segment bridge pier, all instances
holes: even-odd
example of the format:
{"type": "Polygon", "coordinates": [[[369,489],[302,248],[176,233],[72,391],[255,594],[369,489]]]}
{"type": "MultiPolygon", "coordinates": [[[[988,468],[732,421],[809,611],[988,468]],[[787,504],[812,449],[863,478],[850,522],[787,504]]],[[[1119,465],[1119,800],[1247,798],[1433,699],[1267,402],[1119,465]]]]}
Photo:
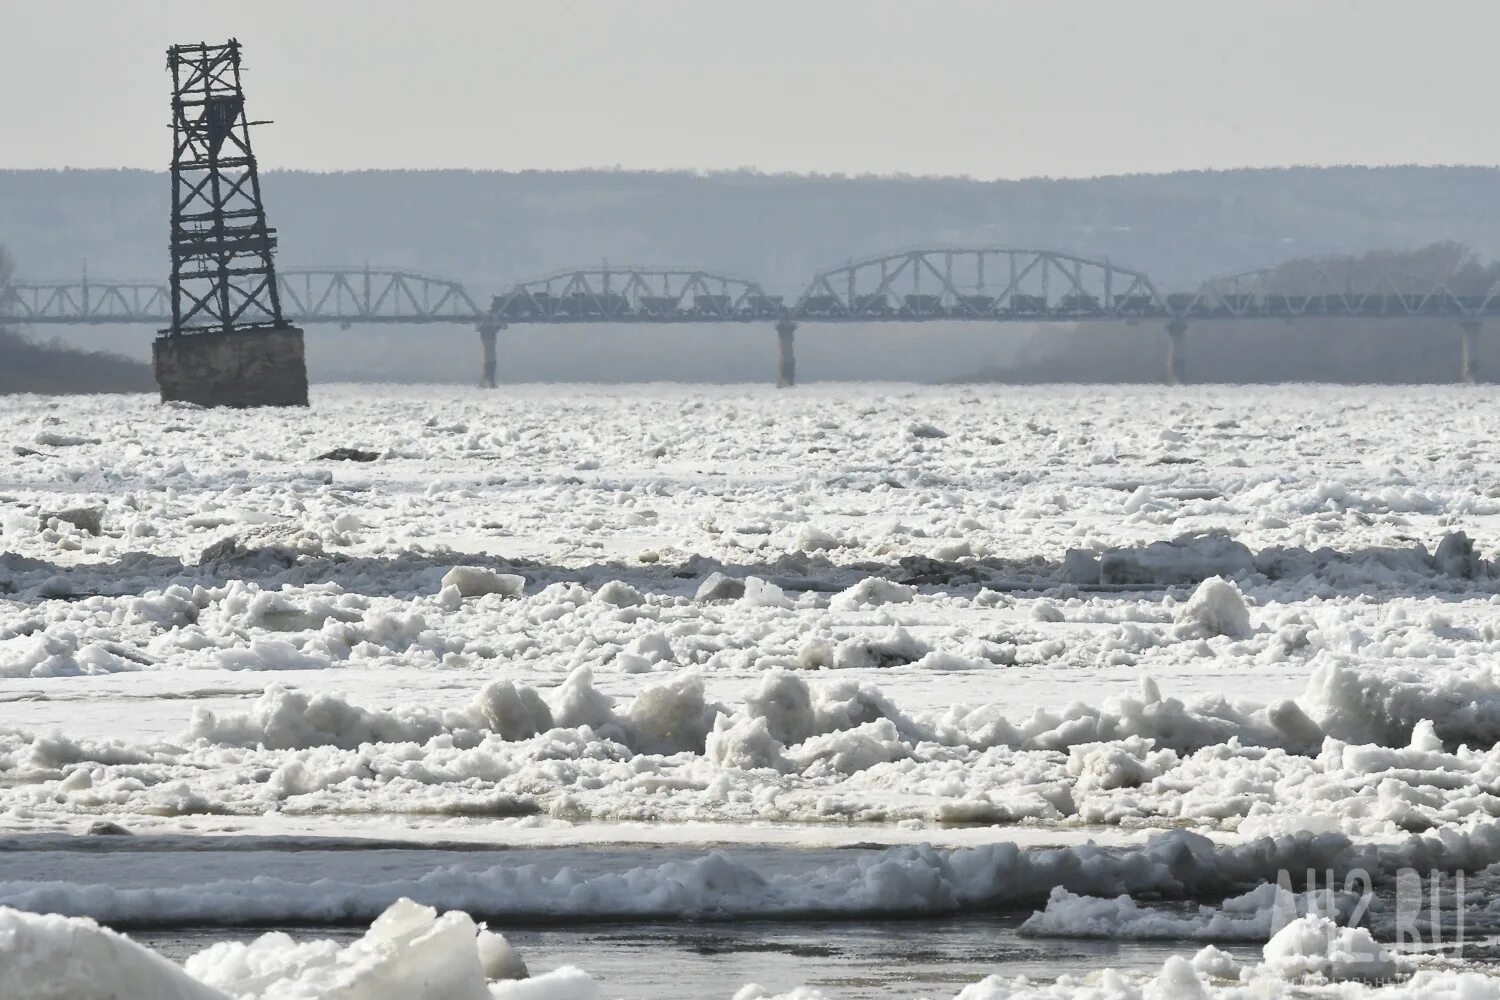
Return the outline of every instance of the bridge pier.
{"type": "Polygon", "coordinates": [[[1175,385],[1185,384],[1186,378],[1185,336],[1188,325],[1186,320],[1180,317],[1175,317],[1167,321],[1166,330],[1168,338],[1166,361],[1166,374],[1168,384],[1175,385]]]}
{"type": "Polygon", "coordinates": [[[1464,384],[1475,384],[1478,380],[1478,359],[1477,354],[1478,340],[1482,327],[1482,321],[1476,318],[1471,318],[1459,322],[1462,332],[1460,381],[1464,384]]]}
{"type": "Polygon", "coordinates": [[[497,372],[497,339],[498,331],[503,328],[503,324],[482,323],[478,326],[478,330],[482,347],[483,365],[480,384],[482,388],[495,388],[497,372]]]}
{"type": "Polygon", "coordinates": [[[799,324],[789,320],[784,320],[777,323],[775,328],[778,336],[778,388],[794,387],[796,383],[794,336],[799,324]]]}
{"type": "Polygon", "coordinates": [[[153,344],[153,367],[162,402],[183,401],[207,407],[307,406],[309,402],[302,329],[285,325],[276,327],[158,336],[153,344]]]}

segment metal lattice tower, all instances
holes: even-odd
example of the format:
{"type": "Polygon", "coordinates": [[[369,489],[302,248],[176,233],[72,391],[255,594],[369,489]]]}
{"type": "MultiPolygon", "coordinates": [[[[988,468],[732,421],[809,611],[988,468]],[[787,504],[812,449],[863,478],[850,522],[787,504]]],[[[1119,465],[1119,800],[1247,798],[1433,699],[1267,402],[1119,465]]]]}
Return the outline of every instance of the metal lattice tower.
{"type": "Polygon", "coordinates": [[[274,270],[275,231],[267,227],[249,128],[245,114],[240,75],[241,57],[239,41],[231,39],[224,45],[188,44],[170,47],[167,64],[173,78],[173,135],[170,296],[172,320],[167,336],[285,327],[274,270]]]}

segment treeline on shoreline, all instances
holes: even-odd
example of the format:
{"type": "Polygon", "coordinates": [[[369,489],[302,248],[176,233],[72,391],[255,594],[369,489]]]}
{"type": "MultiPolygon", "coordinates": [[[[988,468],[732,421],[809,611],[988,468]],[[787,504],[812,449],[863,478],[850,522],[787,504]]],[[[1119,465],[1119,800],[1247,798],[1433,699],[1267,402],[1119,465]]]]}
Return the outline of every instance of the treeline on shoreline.
{"type": "MultiPolygon", "coordinates": [[[[39,342],[15,330],[0,326],[0,393],[78,394],[152,391],[155,386],[150,368],[140,362],[114,353],[76,350],[57,341],[39,342]]],[[[6,247],[0,245],[0,289],[8,282],[15,270],[14,259],[6,247]]]]}
{"type": "Polygon", "coordinates": [[[0,328],[0,394],[27,393],[56,394],[127,393],[155,391],[155,384],[149,365],[112,353],[76,350],[57,343],[38,342],[10,329],[0,328]]]}

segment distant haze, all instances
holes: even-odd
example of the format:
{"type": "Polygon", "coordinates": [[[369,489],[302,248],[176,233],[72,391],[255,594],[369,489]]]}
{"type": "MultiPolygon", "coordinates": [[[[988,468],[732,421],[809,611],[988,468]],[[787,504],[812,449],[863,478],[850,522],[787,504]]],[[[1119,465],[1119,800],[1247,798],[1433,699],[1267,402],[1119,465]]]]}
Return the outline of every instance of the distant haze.
{"type": "Polygon", "coordinates": [[[15,0],[5,4],[0,63],[7,101],[0,167],[164,167],[169,156],[166,48],[171,42],[238,37],[244,42],[251,113],[277,122],[257,139],[265,166],[329,171],[368,168],[562,169],[595,166],[1006,177],[1073,176],[1269,164],[1500,163],[1500,131],[1489,127],[1500,5],[1480,0],[1415,5],[1406,0],[1174,0],[999,3],[892,0],[762,0],[752,3],[639,0],[631,3],[317,0],[270,0],[234,5],[171,0],[149,2],[15,0]]]}

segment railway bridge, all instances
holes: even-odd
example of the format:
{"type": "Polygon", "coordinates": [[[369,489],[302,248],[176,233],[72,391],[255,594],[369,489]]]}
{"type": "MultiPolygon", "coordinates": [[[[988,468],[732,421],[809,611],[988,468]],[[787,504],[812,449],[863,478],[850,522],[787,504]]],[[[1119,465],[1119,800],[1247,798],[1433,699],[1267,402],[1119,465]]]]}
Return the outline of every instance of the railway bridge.
{"type": "MultiPolygon", "coordinates": [[[[1261,269],[1207,281],[1191,291],[1162,291],[1145,272],[1110,261],[1056,250],[1007,247],[928,247],[876,255],[817,272],[796,295],[774,294],[755,280],[698,267],[608,266],[564,269],[510,286],[481,306],[461,282],[406,270],[368,267],[278,268],[276,280],[285,317],[296,324],[468,325],[478,330],[482,349],[482,384],[496,384],[498,331],[516,325],[767,323],[776,330],[778,384],[795,384],[795,332],[805,323],[1075,323],[1107,321],[1154,326],[1165,333],[1166,377],[1176,383],[1186,379],[1186,332],[1195,320],[1251,320],[1310,323],[1326,319],[1434,318],[1454,320],[1462,329],[1458,376],[1474,382],[1476,346],[1484,319],[1500,314],[1500,286],[1454,289],[1442,280],[1383,271],[1357,280],[1318,269],[1261,269]]],[[[171,321],[170,292],[164,283],[101,280],[85,277],[69,282],[14,282],[0,288],[0,322],[23,325],[66,324],[167,326],[171,321]]]]}

